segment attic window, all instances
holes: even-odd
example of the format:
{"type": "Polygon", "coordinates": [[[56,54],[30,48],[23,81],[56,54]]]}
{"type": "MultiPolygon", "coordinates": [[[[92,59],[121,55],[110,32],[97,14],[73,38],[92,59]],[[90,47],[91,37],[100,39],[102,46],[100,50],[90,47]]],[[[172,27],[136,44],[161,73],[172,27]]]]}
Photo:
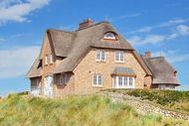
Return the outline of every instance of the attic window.
{"type": "Polygon", "coordinates": [[[174,72],[174,77],[177,77],[177,71],[174,72]]]}
{"type": "Polygon", "coordinates": [[[115,34],[116,33],[109,32],[105,34],[104,37],[105,40],[117,40],[117,38],[115,34]]]}

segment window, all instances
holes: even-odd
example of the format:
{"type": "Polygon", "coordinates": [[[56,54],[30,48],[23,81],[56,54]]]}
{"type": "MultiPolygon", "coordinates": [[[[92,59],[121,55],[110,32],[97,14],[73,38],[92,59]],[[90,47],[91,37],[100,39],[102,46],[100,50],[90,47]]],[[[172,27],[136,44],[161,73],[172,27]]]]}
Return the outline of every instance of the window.
{"type": "Polygon", "coordinates": [[[97,74],[93,75],[93,86],[102,86],[103,82],[103,79],[101,75],[97,74]]]}
{"type": "Polygon", "coordinates": [[[134,80],[136,79],[134,77],[120,76],[115,76],[114,79],[114,87],[117,88],[134,88],[135,82],[134,80]]]}
{"type": "Polygon", "coordinates": [[[40,79],[36,78],[37,79],[32,79],[31,82],[31,91],[34,90],[39,89],[40,85],[40,81],[41,83],[40,79]]]}
{"type": "Polygon", "coordinates": [[[65,74],[60,76],[60,80],[59,84],[62,85],[63,85],[67,84],[68,80],[68,76],[69,75],[65,74]]]}
{"type": "Polygon", "coordinates": [[[110,32],[109,32],[104,35],[104,39],[112,40],[116,40],[116,37],[114,33],[110,32]]]}
{"type": "Polygon", "coordinates": [[[174,72],[174,77],[177,77],[177,71],[174,72]]]}
{"type": "Polygon", "coordinates": [[[45,65],[49,64],[48,63],[48,55],[46,55],[45,58],[45,65]]]}
{"type": "Polygon", "coordinates": [[[124,62],[124,52],[122,51],[116,51],[116,55],[115,53],[116,57],[115,55],[116,61],[117,62],[124,62]]]}
{"type": "Polygon", "coordinates": [[[102,50],[97,50],[96,59],[98,61],[105,61],[106,59],[106,52],[102,50]]]}
{"type": "Polygon", "coordinates": [[[40,85],[41,87],[40,82],[41,84],[41,79],[37,78],[36,79],[32,79],[31,82],[31,89],[30,94],[34,96],[38,96],[40,93],[41,89],[40,85]]]}
{"type": "Polygon", "coordinates": [[[53,55],[52,54],[49,56],[50,60],[50,64],[54,63],[53,62],[53,55]]]}

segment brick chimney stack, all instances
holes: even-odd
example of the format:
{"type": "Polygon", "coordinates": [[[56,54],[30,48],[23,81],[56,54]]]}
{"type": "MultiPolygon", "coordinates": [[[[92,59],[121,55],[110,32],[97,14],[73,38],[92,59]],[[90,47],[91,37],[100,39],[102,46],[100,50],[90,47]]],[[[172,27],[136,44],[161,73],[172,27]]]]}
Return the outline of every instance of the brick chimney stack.
{"type": "Polygon", "coordinates": [[[82,23],[79,24],[79,30],[89,27],[89,26],[93,25],[93,20],[89,19],[84,20],[82,23]]]}
{"type": "Polygon", "coordinates": [[[152,53],[150,51],[146,51],[148,52],[145,52],[145,58],[151,58],[152,57],[152,53]]]}

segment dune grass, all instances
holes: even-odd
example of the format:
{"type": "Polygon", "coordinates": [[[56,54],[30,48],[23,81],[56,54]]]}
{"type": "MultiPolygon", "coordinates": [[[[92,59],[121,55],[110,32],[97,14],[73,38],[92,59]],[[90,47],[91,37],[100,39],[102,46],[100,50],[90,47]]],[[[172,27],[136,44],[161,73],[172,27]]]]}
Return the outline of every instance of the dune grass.
{"type": "Polygon", "coordinates": [[[137,114],[135,110],[131,107],[126,104],[120,103],[114,103],[109,99],[104,97],[96,96],[74,96],[62,99],[54,99],[32,98],[25,95],[10,95],[9,97],[0,101],[0,125],[3,126],[167,126],[180,125],[184,126],[189,124],[187,121],[176,120],[172,119],[166,119],[160,116],[150,115],[144,116],[137,114]]]}

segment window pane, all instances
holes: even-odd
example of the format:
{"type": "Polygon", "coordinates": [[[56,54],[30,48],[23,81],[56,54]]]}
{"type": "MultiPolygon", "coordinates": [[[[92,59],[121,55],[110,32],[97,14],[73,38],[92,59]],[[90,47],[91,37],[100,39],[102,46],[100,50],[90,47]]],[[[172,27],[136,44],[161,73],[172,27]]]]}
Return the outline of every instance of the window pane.
{"type": "Polygon", "coordinates": [[[105,60],[105,51],[101,51],[101,60],[105,60]]]}
{"type": "Polygon", "coordinates": [[[116,52],[116,61],[119,61],[119,52],[116,52]]]}
{"type": "Polygon", "coordinates": [[[133,78],[129,77],[129,86],[133,86],[133,78]]]}
{"type": "Polygon", "coordinates": [[[118,83],[121,88],[123,82],[122,81],[122,77],[117,77],[119,78],[118,82],[119,81],[118,83]]]}
{"type": "Polygon", "coordinates": [[[63,84],[66,84],[67,82],[67,75],[63,75],[62,78],[63,84]]]}
{"type": "Polygon", "coordinates": [[[126,88],[127,84],[127,77],[124,77],[124,85],[126,88]]]}
{"type": "Polygon", "coordinates": [[[102,85],[102,76],[98,75],[98,85],[102,85]]]}
{"type": "Polygon", "coordinates": [[[97,85],[97,75],[94,75],[93,78],[93,85],[97,85]]]}
{"type": "Polygon", "coordinates": [[[96,59],[99,60],[100,60],[100,51],[98,50],[97,52],[96,59]]]}
{"type": "Polygon", "coordinates": [[[123,53],[124,54],[125,53],[121,52],[120,53],[120,61],[123,61],[124,57],[123,53]]]}

